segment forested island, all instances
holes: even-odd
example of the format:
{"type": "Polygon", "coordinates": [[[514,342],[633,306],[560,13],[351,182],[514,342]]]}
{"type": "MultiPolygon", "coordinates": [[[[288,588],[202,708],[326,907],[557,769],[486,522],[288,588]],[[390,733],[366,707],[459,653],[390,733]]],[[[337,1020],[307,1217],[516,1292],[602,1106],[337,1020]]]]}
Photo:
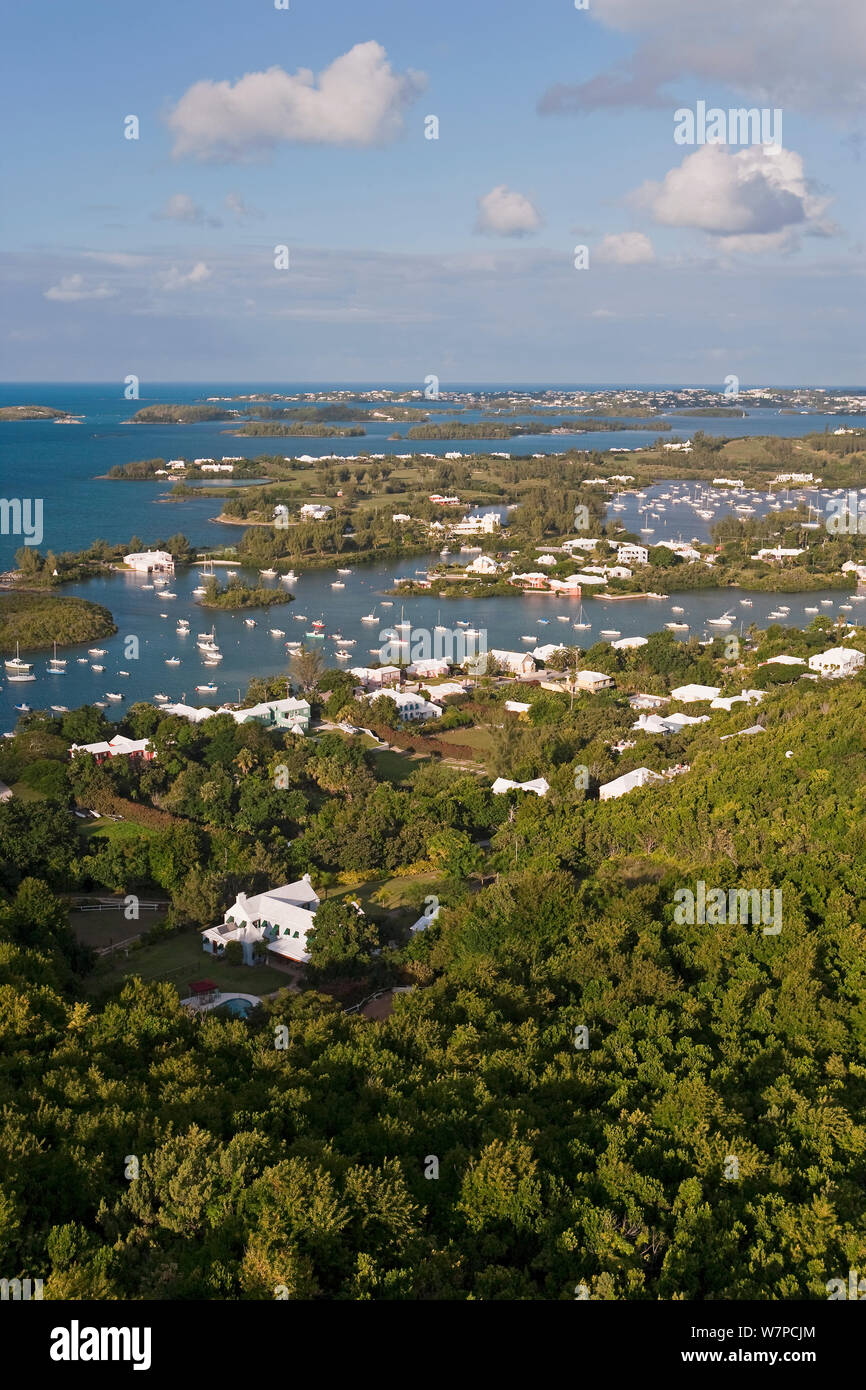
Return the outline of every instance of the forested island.
{"type": "Polygon", "coordinates": [[[58,646],[74,644],[110,635],[117,631],[112,615],[105,607],[77,597],[64,597],[19,589],[14,591],[0,590],[0,654],[14,652],[18,642],[25,649],[47,648],[56,642],[58,646]]]}
{"type": "MultiPolygon", "coordinates": [[[[583,418],[550,420],[540,419],[526,420],[520,423],[511,423],[501,420],[481,420],[476,422],[458,421],[429,423],[425,425],[413,425],[404,436],[408,439],[448,440],[471,439],[506,439],[529,435],[538,435],[560,433],[591,433],[595,432],[646,431],[646,424],[619,420],[603,420],[583,418]]],[[[662,431],[671,430],[670,423],[655,420],[652,428],[662,431]]]]}
{"type": "Polygon", "coordinates": [[[140,408],[127,423],[136,424],[183,424],[230,420],[237,417],[240,412],[208,404],[154,404],[140,408]]]}
{"type": "Polygon", "coordinates": [[[202,607],[224,610],[234,610],[267,607],[292,602],[295,596],[284,588],[245,585],[239,578],[231,577],[224,586],[214,577],[209,577],[204,582],[205,593],[197,600],[202,607]]]}
{"type": "Polygon", "coordinates": [[[229,432],[239,437],[301,437],[320,438],[337,437],[341,438],[362,437],[366,432],[364,428],[358,425],[342,426],[309,422],[289,424],[265,421],[251,421],[244,424],[238,429],[229,432]]]}
{"type": "Polygon", "coordinates": [[[45,406],[38,405],[0,406],[0,422],[28,421],[61,419],[66,420],[78,418],[71,416],[68,412],[45,406]]]}

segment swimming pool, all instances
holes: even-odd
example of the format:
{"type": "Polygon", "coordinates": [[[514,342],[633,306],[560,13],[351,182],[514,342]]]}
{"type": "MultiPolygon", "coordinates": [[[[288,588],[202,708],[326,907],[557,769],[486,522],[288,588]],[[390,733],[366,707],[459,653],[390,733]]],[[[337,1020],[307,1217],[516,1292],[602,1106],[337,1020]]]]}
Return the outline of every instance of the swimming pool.
{"type": "Polygon", "coordinates": [[[227,1012],[232,1015],[241,1018],[246,1019],[254,1006],[247,1000],[237,998],[233,998],[225,1002],[224,1007],[227,1012]]]}

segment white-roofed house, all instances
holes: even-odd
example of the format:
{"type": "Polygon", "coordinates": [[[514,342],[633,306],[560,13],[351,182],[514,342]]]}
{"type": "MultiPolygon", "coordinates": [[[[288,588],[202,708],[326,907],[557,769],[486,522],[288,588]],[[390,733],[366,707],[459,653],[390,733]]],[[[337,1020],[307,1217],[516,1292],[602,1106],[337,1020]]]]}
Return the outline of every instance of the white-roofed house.
{"type": "Polygon", "coordinates": [[[312,886],[309,874],[305,874],[301,880],[250,897],[240,892],[234,904],[227,912],[223,924],[202,931],[203,949],[214,956],[223,956],[228,941],[239,941],[243,948],[244,963],[251,966],[257,957],[254,949],[258,943],[266,943],[269,964],[278,964],[286,959],[305,963],[309,958],[307,935],[314,923],[314,917],[320,901],[312,886]]]}
{"type": "Polygon", "coordinates": [[[72,744],[69,749],[69,755],[73,757],[80,753],[90,753],[99,763],[109,758],[119,756],[128,756],[151,761],[156,758],[156,752],[148,739],[134,740],[119,734],[108,741],[100,741],[83,745],[72,744]]]}
{"type": "Polygon", "coordinates": [[[408,721],[422,721],[441,717],[443,711],[441,707],[427,700],[418,694],[392,690],[378,692],[369,692],[365,698],[371,702],[379,697],[379,694],[385,694],[394,701],[397,706],[400,719],[408,721]]]}
{"type": "Polygon", "coordinates": [[[583,670],[575,673],[574,679],[578,689],[593,693],[614,687],[614,678],[608,674],[589,670],[583,670]]]}
{"type": "Polygon", "coordinates": [[[627,773],[599,787],[599,798],[603,801],[617,798],[650,783],[663,780],[660,775],[647,768],[643,767],[627,773]]]}
{"type": "Polygon", "coordinates": [[[864,667],[865,658],[863,653],[854,649],[848,649],[841,647],[834,647],[825,652],[810,657],[808,662],[810,670],[828,678],[835,678],[851,676],[864,667]]]}
{"type": "Polygon", "coordinates": [[[491,789],[494,794],[503,794],[511,790],[517,790],[533,793],[540,797],[544,797],[549,790],[549,783],[542,777],[523,782],[519,782],[500,777],[495,780],[491,789]]]}
{"type": "Polygon", "coordinates": [[[647,644],[648,638],[641,636],[631,636],[612,641],[611,645],[614,649],[621,650],[635,649],[647,644]]]}
{"type": "Polygon", "coordinates": [[[466,568],[467,573],[472,573],[490,575],[497,573],[498,567],[495,561],[489,555],[483,554],[479,554],[466,568]]]}
{"type": "Polygon", "coordinates": [[[535,658],[527,652],[516,652],[500,649],[491,649],[489,654],[498,665],[515,674],[527,674],[535,672],[536,668],[535,658]]]}
{"type": "Polygon", "coordinates": [[[174,561],[172,556],[168,551],[156,550],[155,551],[135,552],[124,556],[124,564],[135,571],[147,573],[156,572],[165,572],[174,573],[174,561]]]}
{"type": "Polygon", "coordinates": [[[720,694],[720,687],[712,687],[699,684],[688,684],[671,690],[671,699],[686,703],[715,700],[720,694]]]}

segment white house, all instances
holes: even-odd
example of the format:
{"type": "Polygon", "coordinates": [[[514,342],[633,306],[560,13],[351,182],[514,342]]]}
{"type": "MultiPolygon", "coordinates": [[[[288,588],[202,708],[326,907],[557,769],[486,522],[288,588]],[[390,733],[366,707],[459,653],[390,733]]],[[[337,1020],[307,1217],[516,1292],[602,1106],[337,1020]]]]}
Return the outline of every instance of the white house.
{"type": "Polygon", "coordinates": [[[528,713],[531,708],[531,703],[513,700],[506,700],[504,703],[504,710],[511,713],[522,714],[528,713]]]}
{"type": "Polygon", "coordinates": [[[561,549],[571,552],[577,550],[588,552],[593,552],[600,543],[599,539],[595,538],[577,538],[564,541],[561,549]]]}
{"type": "Polygon", "coordinates": [[[599,787],[599,798],[603,801],[619,798],[633,790],[644,786],[649,783],[662,780],[660,775],[647,768],[642,767],[625,774],[599,787]]]}
{"type": "Polygon", "coordinates": [[[617,547],[617,564],[627,564],[631,563],[648,564],[648,547],[634,543],[623,543],[617,547]]]}
{"type": "Polygon", "coordinates": [[[563,644],[547,643],[534,648],[531,654],[536,660],[546,665],[555,652],[564,652],[568,650],[563,644]]]}
{"type": "Polygon", "coordinates": [[[570,596],[581,597],[581,590],[580,575],[574,574],[561,579],[551,576],[548,582],[551,591],[563,593],[570,596]]]}
{"type": "Polygon", "coordinates": [[[322,504],[303,504],[300,509],[300,517],[304,520],[308,520],[323,521],[328,519],[332,511],[331,505],[322,504]]]}
{"type": "Polygon", "coordinates": [[[629,704],[632,709],[658,709],[668,702],[667,697],[663,697],[645,693],[638,693],[629,697],[629,704]]]}
{"type": "Polygon", "coordinates": [[[606,689],[612,688],[615,683],[613,677],[603,673],[587,670],[575,672],[575,680],[577,687],[581,690],[594,693],[606,689]]]}
{"type": "Polygon", "coordinates": [[[140,757],[150,762],[156,758],[156,753],[148,739],[134,740],[119,734],[108,741],[101,741],[83,745],[72,744],[69,749],[69,755],[73,757],[80,753],[90,753],[99,763],[110,757],[121,756],[140,757]]]}
{"type": "Polygon", "coordinates": [[[165,551],[158,550],[132,553],[124,556],[124,564],[136,571],[145,573],[156,572],[174,572],[174,563],[172,555],[165,551]]]}
{"type": "Polygon", "coordinates": [[[544,797],[549,790],[549,784],[542,776],[522,783],[504,778],[497,778],[494,782],[491,789],[494,794],[503,794],[510,790],[519,790],[533,793],[540,797],[544,797]]]}
{"type": "Polygon", "coordinates": [[[757,690],[749,690],[743,689],[739,695],[728,697],[719,697],[710,702],[710,709],[723,709],[729,712],[735,703],[758,703],[763,698],[764,692],[757,690]]]}
{"type": "Polygon", "coordinates": [[[492,512],[484,515],[467,515],[453,527],[453,534],[458,535],[492,534],[500,528],[501,523],[499,513],[492,512]]]}
{"type": "Polygon", "coordinates": [[[310,875],[306,874],[302,879],[251,897],[241,892],[221,925],[202,931],[203,949],[214,956],[223,956],[228,941],[240,941],[243,948],[244,963],[251,966],[254,961],[254,946],[261,941],[267,943],[268,957],[308,962],[307,935],[314,923],[314,917],[320,901],[311,884],[310,875]]]}
{"type": "Polygon", "coordinates": [[[490,556],[483,554],[479,554],[466,568],[468,573],[473,573],[489,575],[497,573],[497,563],[490,556]]]}
{"type": "Polygon", "coordinates": [[[447,675],[450,670],[450,664],[446,659],[429,658],[419,660],[410,664],[407,668],[408,675],[425,679],[435,679],[447,675]]]}
{"type": "Polygon", "coordinates": [[[761,560],[765,562],[781,561],[787,558],[794,558],[805,553],[805,549],[800,548],[771,547],[773,548],[763,548],[750,558],[761,560]]]}
{"type": "Polygon", "coordinates": [[[851,676],[863,668],[866,658],[862,652],[852,649],[837,647],[820,654],[815,655],[809,658],[809,669],[824,677],[833,678],[851,676]]]}
{"type": "Polygon", "coordinates": [[[399,685],[402,679],[402,672],[400,667],[392,665],[386,665],[375,668],[359,667],[351,669],[350,674],[356,678],[360,687],[367,689],[375,689],[390,688],[399,685]]]}
{"type": "Polygon", "coordinates": [[[671,690],[671,698],[684,703],[691,703],[716,699],[720,694],[720,687],[712,687],[699,684],[689,684],[671,690]]]}
{"type": "Polygon", "coordinates": [[[500,649],[491,649],[489,654],[498,665],[515,674],[526,674],[533,673],[536,669],[536,661],[529,653],[509,651],[500,649]]]}
{"type": "Polygon", "coordinates": [[[546,553],[538,556],[536,562],[547,567],[555,566],[557,562],[556,557],[548,553],[546,553]]]}
{"type": "Polygon", "coordinates": [[[412,517],[408,514],[398,513],[396,514],[392,514],[392,522],[402,524],[408,523],[412,517]]]}
{"type": "Polygon", "coordinates": [[[618,650],[626,650],[635,649],[647,644],[648,638],[641,636],[633,636],[619,639],[611,642],[611,647],[618,650]]]}
{"type": "Polygon", "coordinates": [[[182,703],[170,703],[160,706],[163,713],[185,718],[190,722],[198,723],[220,714],[229,714],[237,724],[256,722],[267,728],[287,730],[294,732],[306,733],[309,727],[311,707],[307,701],[292,697],[262,703],[239,709],[222,706],[217,709],[190,706],[182,703]]]}
{"type": "Polygon", "coordinates": [[[395,690],[388,690],[383,692],[370,692],[366,697],[367,701],[373,701],[382,693],[393,699],[398,708],[399,716],[402,720],[413,721],[421,721],[441,717],[443,712],[441,707],[428,701],[418,694],[408,693],[395,690]]]}
{"type": "Polygon", "coordinates": [[[692,717],[681,714],[675,714],[667,717],[656,714],[650,714],[642,713],[632,728],[648,734],[663,735],[680,732],[685,726],[709,721],[709,716],[692,717]]]}
{"type": "Polygon", "coordinates": [[[781,654],[768,659],[762,665],[770,664],[789,665],[791,666],[798,665],[807,666],[806,659],[786,654],[781,654]]]}

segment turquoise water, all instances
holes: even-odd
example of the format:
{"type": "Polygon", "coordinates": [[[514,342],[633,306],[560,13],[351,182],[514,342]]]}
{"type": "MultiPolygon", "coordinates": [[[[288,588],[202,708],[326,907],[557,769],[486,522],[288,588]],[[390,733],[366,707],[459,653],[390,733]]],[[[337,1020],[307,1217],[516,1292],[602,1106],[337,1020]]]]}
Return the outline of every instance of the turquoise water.
{"type": "Polygon", "coordinates": [[[253,1007],[249,1002],[244,1000],[235,998],[227,1001],[223,1006],[227,1012],[234,1016],[241,1018],[245,1020],[247,1018],[253,1007]]]}

